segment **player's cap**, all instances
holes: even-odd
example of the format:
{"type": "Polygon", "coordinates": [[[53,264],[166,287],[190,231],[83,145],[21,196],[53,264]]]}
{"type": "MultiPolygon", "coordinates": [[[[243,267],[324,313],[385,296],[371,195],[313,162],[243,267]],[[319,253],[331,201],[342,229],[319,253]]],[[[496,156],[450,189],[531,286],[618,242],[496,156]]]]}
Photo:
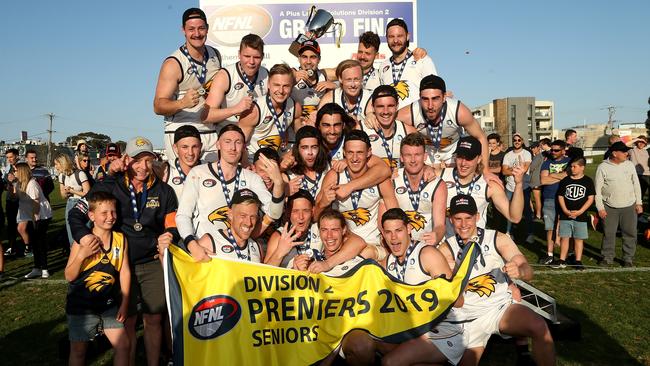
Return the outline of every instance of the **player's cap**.
{"type": "Polygon", "coordinates": [[[394,87],[390,85],[380,85],[374,89],[372,94],[371,97],[372,103],[374,103],[376,99],[387,96],[393,97],[397,102],[399,99],[398,94],[394,87]]]}
{"type": "Polygon", "coordinates": [[[482,146],[480,141],[476,138],[472,136],[466,136],[459,139],[455,153],[456,155],[470,160],[475,158],[481,155],[482,146]]]}
{"type": "Polygon", "coordinates": [[[120,147],[117,144],[113,143],[109,143],[108,145],[107,143],[105,154],[107,156],[115,156],[120,157],[121,155],[120,147]]]}
{"type": "Polygon", "coordinates": [[[207,25],[207,19],[206,15],[203,10],[202,10],[198,8],[190,8],[184,11],[182,18],[182,25],[184,26],[187,21],[191,19],[195,19],[196,18],[204,20],[207,25]]]}
{"type": "Polygon", "coordinates": [[[237,204],[248,203],[255,203],[261,207],[262,203],[255,192],[247,188],[243,188],[234,192],[231,202],[231,207],[237,204]]]}
{"type": "Polygon", "coordinates": [[[426,76],[421,80],[420,85],[420,91],[428,89],[436,89],[441,90],[444,94],[446,91],[446,84],[444,80],[440,77],[436,75],[431,74],[431,75],[426,76]]]}
{"type": "Polygon", "coordinates": [[[625,152],[629,151],[631,148],[626,145],[625,144],[625,143],[621,141],[618,141],[614,143],[609,147],[609,149],[612,153],[614,151],[625,152]]]}
{"type": "Polygon", "coordinates": [[[197,128],[191,125],[183,125],[181,126],[175,130],[174,135],[174,144],[175,144],[182,139],[188,137],[194,137],[199,139],[200,141],[200,134],[197,128]]]}
{"type": "Polygon", "coordinates": [[[478,211],[476,203],[472,196],[463,194],[460,194],[453,197],[450,202],[449,211],[450,215],[454,215],[458,213],[467,213],[473,215],[477,213],[478,211]]]}
{"type": "Polygon", "coordinates": [[[313,40],[307,40],[302,43],[299,49],[298,54],[301,55],[304,51],[309,50],[313,51],[315,53],[320,57],[321,53],[320,47],[317,41],[313,40]]]}
{"type": "Polygon", "coordinates": [[[127,142],[125,150],[125,154],[131,157],[135,157],[143,153],[148,153],[155,156],[153,149],[152,143],[147,139],[143,137],[135,137],[127,142]]]}

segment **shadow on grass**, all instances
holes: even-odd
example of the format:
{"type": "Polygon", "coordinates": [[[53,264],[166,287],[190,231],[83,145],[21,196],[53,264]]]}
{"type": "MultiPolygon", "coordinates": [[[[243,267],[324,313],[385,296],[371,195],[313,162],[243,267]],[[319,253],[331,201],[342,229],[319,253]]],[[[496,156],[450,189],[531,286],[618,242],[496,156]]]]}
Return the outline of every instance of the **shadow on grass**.
{"type": "Polygon", "coordinates": [[[55,331],[62,328],[57,326],[65,322],[65,316],[63,316],[43,322],[35,322],[20,328],[11,332],[4,337],[0,339],[0,351],[3,361],[8,361],[7,364],[24,365],[58,365],[67,364],[67,361],[60,360],[52,355],[58,355],[59,339],[67,334],[63,330],[55,331]]]}

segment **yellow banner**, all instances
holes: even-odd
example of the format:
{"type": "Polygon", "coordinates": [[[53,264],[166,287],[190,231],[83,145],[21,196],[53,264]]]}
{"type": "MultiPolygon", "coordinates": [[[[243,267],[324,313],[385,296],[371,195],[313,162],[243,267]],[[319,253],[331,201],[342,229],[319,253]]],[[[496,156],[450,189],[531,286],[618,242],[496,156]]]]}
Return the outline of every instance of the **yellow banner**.
{"type": "Polygon", "coordinates": [[[336,348],[345,334],[354,329],[363,329],[387,342],[397,343],[422,335],[443,318],[467,284],[468,276],[477,255],[477,248],[472,244],[465,253],[464,259],[451,280],[440,278],[412,286],[404,284],[388,274],[375,261],[367,260],[350,269],[343,277],[331,277],[253,263],[214,259],[207,263],[195,263],[187,253],[173,245],[167,253],[165,267],[166,291],[172,325],[175,365],[310,365],[322,360],[336,348]]]}

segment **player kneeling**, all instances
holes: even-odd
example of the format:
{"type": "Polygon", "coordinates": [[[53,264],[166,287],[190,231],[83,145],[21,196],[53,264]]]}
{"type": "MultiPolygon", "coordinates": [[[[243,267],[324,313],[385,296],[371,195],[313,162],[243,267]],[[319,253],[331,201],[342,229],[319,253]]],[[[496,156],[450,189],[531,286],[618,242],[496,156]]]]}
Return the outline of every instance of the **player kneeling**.
{"type": "Polygon", "coordinates": [[[477,242],[481,250],[481,254],[473,267],[465,294],[463,307],[455,310],[457,317],[464,325],[464,335],[466,350],[460,365],[477,365],[491,335],[496,334],[532,338],[533,358],[539,366],[555,364],[555,354],[552,336],[544,320],[530,309],[514,301],[509,286],[510,279],[530,280],[533,274],[528,262],[508,235],[477,227],[478,213],[476,203],[472,197],[467,195],[458,195],[451,199],[449,211],[455,235],[448,237],[439,249],[450,263],[454,262],[468,242],[477,242]]]}
{"type": "MultiPolygon", "coordinates": [[[[443,364],[448,361],[454,364],[458,363],[464,352],[462,328],[450,322],[452,319],[448,317],[437,325],[430,331],[423,335],[400,344],[391,344],[383,342],[360,330],[351,331],[343,340],[341,354],[349,364],[356,365],[374,365],[376,353],[383,354],[382,365],[443,364]]],[[[440,277],[451,278],[452,272],[443,255],[434,247],[423,242],[412,240],[408,216],[401,208],[393,208],[384,213],[381,220],[383,238],[391,252],[381,263],[389,273],[405,283],[415,285],[434,278],[440,277]]],[[[457,302],[459,307],[462,302],[462,296],[457,302]]]]}

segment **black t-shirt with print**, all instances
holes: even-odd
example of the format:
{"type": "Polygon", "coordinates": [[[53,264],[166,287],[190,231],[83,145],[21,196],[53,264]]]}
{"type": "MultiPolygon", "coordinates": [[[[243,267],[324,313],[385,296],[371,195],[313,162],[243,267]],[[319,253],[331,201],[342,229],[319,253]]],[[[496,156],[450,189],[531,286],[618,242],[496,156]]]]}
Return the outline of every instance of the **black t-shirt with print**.
{"type": "MultiPolygon", "coordinates": [[[[567,176],[559,182],[557,195],[564,197],[564,202],[566,207],[569,211],[576,210],[580,210],[587,200],[590,195],[595,195],[595,189],[593,181],[590,177],[587,176],[577,179],[567,176]]],[[[584,222],[588,222],[588,215],[586,212],[576,218],[576,221],[584,222]]],[[[559,212],[560,220],[571,220],[561,209],[559,212]]]]}

